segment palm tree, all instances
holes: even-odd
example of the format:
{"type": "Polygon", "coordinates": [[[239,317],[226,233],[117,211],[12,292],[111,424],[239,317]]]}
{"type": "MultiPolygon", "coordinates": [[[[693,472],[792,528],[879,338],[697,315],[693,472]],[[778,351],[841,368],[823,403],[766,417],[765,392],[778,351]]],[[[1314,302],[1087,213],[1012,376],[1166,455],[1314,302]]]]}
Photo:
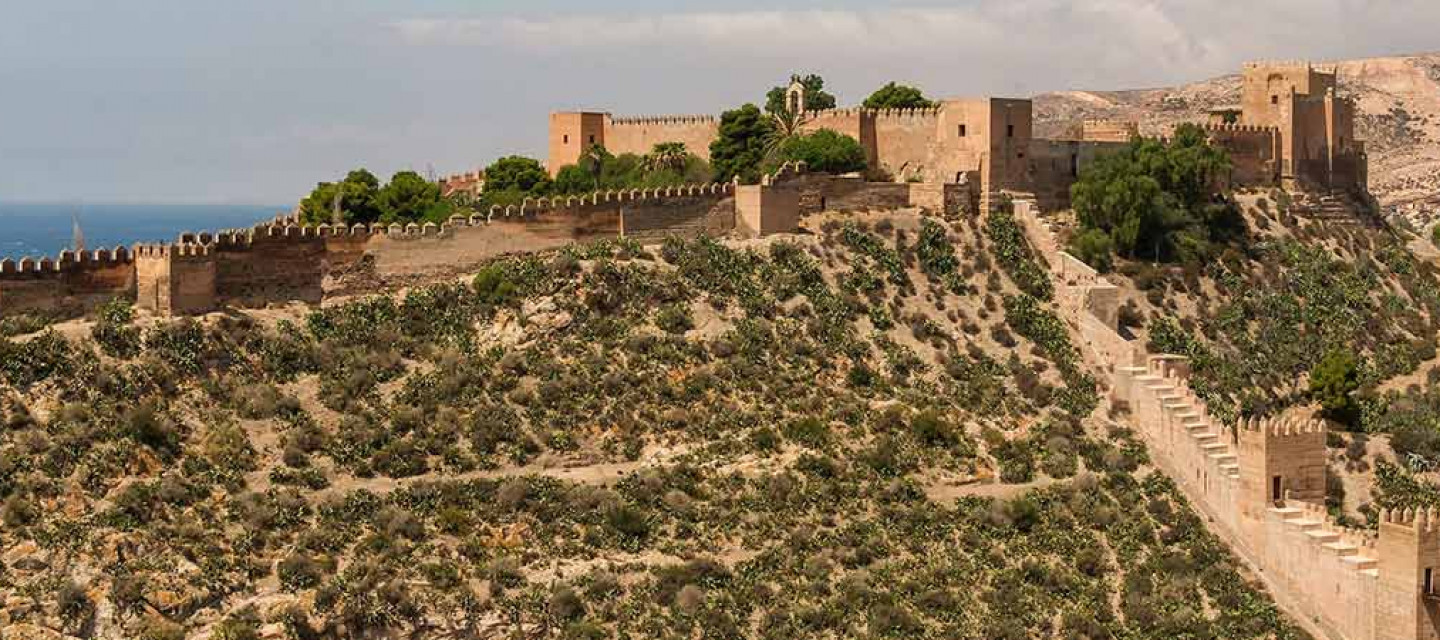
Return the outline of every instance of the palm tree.
{"type": "Polygon", "coordinates": [[[771,130],[765,141],[765,156],[768,161],[779,153],[784,144],[790,140],[801,135],[802,130],[809,120],[804,113],[786,107],[786,109],[771,114],[771,130]]]}
{"type": "Polygon", "coordinates": [[[679,173],[683,173],[688,162],[690,155],[682,142],[665,142],[654,145],[651,153],[645,156],[643,167],[647,173],[655,171],[668,169],[679,173]]]}
{"type": "Polygon", "coordinates": [[[594,180],[596,192],[600,190],[602,176],[604,168],[604,161],[609,154],[605,148],[597,144],[594,144],[584,150],[578,159],[577,163],[581,166],[586,168],[591,174],[594,180]]]}

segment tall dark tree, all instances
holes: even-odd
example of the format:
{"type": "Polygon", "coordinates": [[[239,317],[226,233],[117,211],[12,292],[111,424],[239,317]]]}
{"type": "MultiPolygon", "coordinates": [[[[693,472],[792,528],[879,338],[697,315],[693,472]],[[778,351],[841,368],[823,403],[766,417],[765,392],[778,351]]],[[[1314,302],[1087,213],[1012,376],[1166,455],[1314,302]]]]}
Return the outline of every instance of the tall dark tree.
{"type": "Polygon", "coordinates": [[[925,98],[921,90],[917,88],[898,84],[892,81],[888,83],[873,93],[864,101],[863,106],[870,109],[908,109],[933,107],[935,103],[925,98]]]}
{"type": "Polygon", "coordinates": [[[770,121],[755,104],[748,104],[722,114],[718,135],[709,148],[715,180],[723,182],[739,177],[742,182],[754,183],[759,181],[762,162],[765,160],[767,139],[771,135],[772,125],[770,121]]]}
{"type": "MultiPolygon", "coordinates": [[[[802,76],[795,74],[791,76],[791,83],[798,81],[805,86],[805,111],[814,111],[836,108],[836,100],[834,96],[824,90],[824,81],[821,76],[814,74],[802,76]]],[[[774,87],[767,92],[765,109],[767,113],[776,114],[788,110],[786,95],[789,88],[789,84],[785,86],[774,87]]]]}
{"type": "Polygon", "coordinates": [[[334,223],[334,209],[338,194],[340,202],[340,222],[347,224],[366,224],[378,221],[382,213],[378,200],[380,183],[377,177],[364,168],[350,171],[344,180],[338,183],[320,183],[301,203],[301,219],[310,224],[334,223]]]}
{"type": "Polygon", "coordinates": [[[414,222],[422,220],[430,210],[440,202],[440,188],[438,184],[428,181],[416,172],[407,170],[396,173],[388,184],[379,190],[377,200],[382,211],[381,222],[414,222]]]}
{"type": "Polygon", "coordinates": [[[1137,139],[1122,150],[1095,160],[1082,171],[1079,180],[1071,187],[1072,203],[1083,230],[1098,229],[1108,234],[1121,255],[1159,260],[1177,258],[1187,261],[1202,259],[1213,242],[1229,242],[1244,235],[1244,224],[1235,207],[1218,194],[1217,181],[1230,170],[1230,160],[1223,149],[1209,145],[1204,131],[1193,125],[1181,125],[1169,143],[1154,139],[1137,139]]]}

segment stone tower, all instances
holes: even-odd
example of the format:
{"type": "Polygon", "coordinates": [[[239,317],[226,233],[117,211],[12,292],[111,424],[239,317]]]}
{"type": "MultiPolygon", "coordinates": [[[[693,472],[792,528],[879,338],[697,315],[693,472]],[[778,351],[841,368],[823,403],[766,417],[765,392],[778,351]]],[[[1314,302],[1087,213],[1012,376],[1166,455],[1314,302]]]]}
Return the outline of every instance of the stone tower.
{"type": "Polygon", "coordinates": [[[563,166],[576,163],[584,152],[595,145],[605,146],[606,121],[611,117],[607,113],[589,112],[557,112],[550,115],[547,170],[553,178],[563,166]]]}
{"type": "Polygon", "coordinates": [[[1379,580],[1376,593],[1375,640],[1435,640],[1440,637],[1440,609],[1436,597],[1440,566],[1440,515],[1435,509],[1415,510],[1381,511],[1377,548],[1379,559],[1379,580]]]}
{"type": "Polygon", "coordinates": [[[1323,504],[1326,487],[1326,429],[1322,422],[1311,420],[1271,419],[1241,420],[1238,432],[1240,479],[1238,502],[1242,528],[1248,544],[1255,546],[1262,544],[1263,530],[1267,510],[1278,502],[1288,499],[1323,504]]]}
{"type": "Polygon", "coordinates": [[[805,114],[806,108],[806,89],[803,83],[797,78],[793,79],[786,92],[786,106],[788,110],[797,115],[805,114]]]}

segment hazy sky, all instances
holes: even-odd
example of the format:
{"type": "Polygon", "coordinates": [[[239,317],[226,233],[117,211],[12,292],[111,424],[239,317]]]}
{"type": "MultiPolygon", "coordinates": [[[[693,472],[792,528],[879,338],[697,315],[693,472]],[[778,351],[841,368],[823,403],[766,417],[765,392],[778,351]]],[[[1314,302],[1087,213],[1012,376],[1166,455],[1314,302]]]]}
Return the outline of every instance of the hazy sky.
{"type": "Polygon", "coordinates": [[[383,177],[404,168],[445,173],[466,170],[508,153],[543,154],[547,111],[582,107],[628,114],[709,113],[761,97],[792,70],[820,72],[843,104],[855,103],[887,79],[916,83],[935,96],[998,94],[1019,96],[1065,88],[1128,88],[1176,83],[1231,72],[1245,59],[1359,57],[1436,49],[1440,0],[1001,0],[878,2],[623,0],[410,0],[0,0],[0,201],[288,203],[353,166],[366,166],[383,177]]]}

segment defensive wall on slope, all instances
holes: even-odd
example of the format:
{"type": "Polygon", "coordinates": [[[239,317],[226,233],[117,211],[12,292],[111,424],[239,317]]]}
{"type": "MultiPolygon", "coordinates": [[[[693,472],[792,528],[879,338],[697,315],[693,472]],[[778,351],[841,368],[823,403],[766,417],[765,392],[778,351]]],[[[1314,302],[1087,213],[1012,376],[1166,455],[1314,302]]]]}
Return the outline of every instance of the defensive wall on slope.
{"type": "Polygon", "coordinates": [[[63,251],[57,258],[28,258],[0,260],[0,310],[13,308],[62,313],[73,310],[87,309],[116,298],[133,299],[135,278],[132,251],[123,247],[82,252],[63,251]]]}
{"type": "Polygon", "coordinates": [[[1211,529],[1260,573],[1279,603],[1297,616],[1301,624],[1320,636],[1356,640],[1434,640],[1440,636],[1440,590],[1435,584],[1440,563],[1440,513],[1433,509],[1380,512],[1378,530],[1347,528],[1330,517],[1324,505],[1326,489],[1326,425],[1321,421],[1285,418],[1247,419],[1227,425],[1214,416],[1189,385],[1189,360],[1181,356],[1147,354],[1142,345],[1119,334],[1114,311],[1119,305],[1113,286],[1092,269],[1060,250],[1054,233],[1026,199],[1018,199],[1015,213],[1030,241],[1051,268],[1060,310],[1081,340],[1085,357],[1111,374],[1111,402],[1129,408],[1130,420],[1147,442],[1153,459],[1211,524],[1211,529]]]}
{"type": "Polygon", "coordinates": [[[140,307],[164,314],[199,314],[223,307],[255,307],[295,301],[319,303],[340,278],[353,273],[372,274],[381,280],[438,277],[461,272],[502,254],[548,250],[595,239],[624,237],[652,243],[668,236],[756,236],[796,230],[801,216],[822,211],[857,212],[917,207],[952,216],[973,209],[974,192],[965,185],[932,185],[867,182],[860,178],[807,173],[801,164],[787,164],[755,186],[721,183],[638,190],[603,191],[581,196],[530,199],[466,218],[455,216],[443,224],[303,225],[285,216],[251,229],[181,234],[174,242],[80,255],[64,253],[59,260],[27,258],[0,262],[0,315],[38,311],[77,314],[114,298],[133,299],[140,307]]]}

